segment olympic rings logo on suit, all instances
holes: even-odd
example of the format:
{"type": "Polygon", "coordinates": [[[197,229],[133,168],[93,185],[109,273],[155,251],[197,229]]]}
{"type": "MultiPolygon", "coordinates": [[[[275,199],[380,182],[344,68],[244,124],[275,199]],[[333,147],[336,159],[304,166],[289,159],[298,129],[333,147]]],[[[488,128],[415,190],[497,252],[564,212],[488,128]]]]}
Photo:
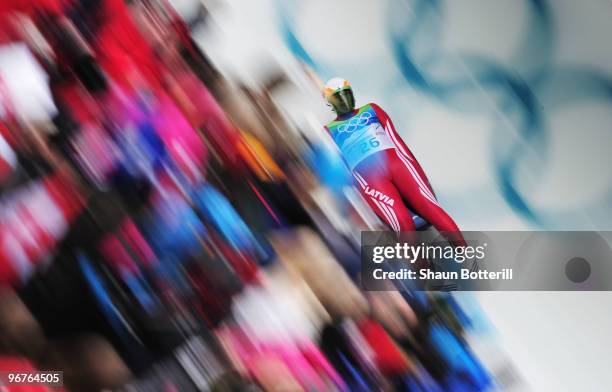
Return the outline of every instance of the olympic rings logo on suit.
{"type": "Polygon", "coordinates": [[[348,123],[342,124],[337,127],[337,133],[351,133],[368,124],[372,118],[373,114],[367,111],[357,116],[354,117],[349,120],[348,123]]]}

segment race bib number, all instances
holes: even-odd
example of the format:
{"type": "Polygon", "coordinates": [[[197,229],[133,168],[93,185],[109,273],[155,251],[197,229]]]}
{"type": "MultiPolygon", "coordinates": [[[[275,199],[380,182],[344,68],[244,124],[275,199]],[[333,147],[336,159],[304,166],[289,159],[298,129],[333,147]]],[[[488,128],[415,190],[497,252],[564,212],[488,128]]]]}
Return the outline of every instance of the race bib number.
{"type": "Polygon", "coordinates": [[[394,145],[386,132],[379,123],[375,123],[365,127],[364,127],[362,131],[354,132],[354,134],[346,140],[341,148],[344,157],[351,170],[353,170],[357,164],[367,157],[376,152],[392,148],[394,148],[394,145]]]}

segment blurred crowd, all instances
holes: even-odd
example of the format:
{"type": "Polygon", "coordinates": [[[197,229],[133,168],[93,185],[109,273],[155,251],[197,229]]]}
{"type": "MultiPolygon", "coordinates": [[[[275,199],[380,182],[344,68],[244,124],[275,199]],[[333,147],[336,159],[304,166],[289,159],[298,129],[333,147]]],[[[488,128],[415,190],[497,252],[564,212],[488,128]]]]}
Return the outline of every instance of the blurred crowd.
{"type": "MultiPolygon", "coordinates": [[[[74,391],[259,391],[473,391],[489,389],[494,382],[470,348],[464,335],[471,322],[451,295],[402,290],[367,292],[360,289],[359,231],[383,227],[353,188],[348,173],[329,140],[303,136],[309,133],[272,99],[274,91],[300,89],[288,74],[273,71],[257,88],[227,80],[194,40],[190,32],[209,23],[207,10],[202,4],[188,21],[166,0],[2,0],[0,12],[0,370],[63,370],[65,390],[74,391]]],[[[319,89],[317,78],[304,66],[303,77],[313,90],[319,89]]]]}

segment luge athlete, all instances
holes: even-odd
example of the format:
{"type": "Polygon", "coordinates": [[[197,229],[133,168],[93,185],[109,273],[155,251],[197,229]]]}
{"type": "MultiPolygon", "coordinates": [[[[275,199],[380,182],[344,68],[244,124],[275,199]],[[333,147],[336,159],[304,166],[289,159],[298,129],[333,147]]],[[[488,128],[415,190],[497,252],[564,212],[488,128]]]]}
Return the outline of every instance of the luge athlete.
{"type": "Polygon", "coordinates": [[[389,116],[376,103],[370,103],[355,109],[355,99],[349,82],[341,78],[333,78],[324,86],[324,96],[338,117],[329,123],[325,127],[339,148],[358,185],[362,195],[379,217],[395,232],[416,230],[410,209],[415,212],[441,232],[445,232],[452,242],[463,242],[459,229],[451,217],[442,209],[422,168],[398,134],[389,116]]]}

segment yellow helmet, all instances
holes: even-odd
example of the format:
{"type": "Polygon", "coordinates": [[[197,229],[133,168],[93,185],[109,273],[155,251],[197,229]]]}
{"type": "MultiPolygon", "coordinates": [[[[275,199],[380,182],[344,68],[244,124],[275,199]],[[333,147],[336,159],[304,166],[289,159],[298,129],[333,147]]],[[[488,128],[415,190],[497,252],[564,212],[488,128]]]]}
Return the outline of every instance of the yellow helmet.
{"type": "Polygon", "coordinates": [[[328,103],[338,115],[341,115],[352,111],[355,106],[355,100],[353,95],[352,88],[348,80],[336,77],[329,80],[325,85],[323,91],[323,95],[328,103]]]}

